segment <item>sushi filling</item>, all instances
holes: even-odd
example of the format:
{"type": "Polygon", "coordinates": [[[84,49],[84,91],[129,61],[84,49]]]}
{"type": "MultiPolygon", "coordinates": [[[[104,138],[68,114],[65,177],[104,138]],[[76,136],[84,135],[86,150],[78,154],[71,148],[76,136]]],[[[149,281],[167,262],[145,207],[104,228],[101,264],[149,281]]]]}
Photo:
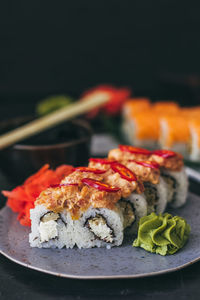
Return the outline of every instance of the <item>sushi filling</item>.
{"type": "Polygon", "coordinates": [[[145,188],[144,193],[147,201],[148,207],[148,213],[156,210],[156,208],[158,200],[157,190],[156,187],[154,187],[151,183],[145,182],[144,181],[144,186],[145,188]]]}
{"type": "Polygon", "coordinates": [[[57,221],[60,217],[61,216],[57,213],[51,212],[47,212],[47,213],[43,215],[40,219],[40,221],[44,223],[50,221],[57,221]]]}
{"type": "Polygon", "coordinates": [[[124,200],[120,200],[119,203],[124,219],[124,228],[131,227],[135,221],[136,217],[135,218],[135,213],[134,208],[131,202],[124,200]]]}
{"type": "Polygon", "coordinates": [[[54,239],[58,237],[58,229],[57,227],[59,220],[62,221],[60,216],[58,213],[50,212],[45,213],[40,219],[39,230],[41,243],[50,241],[48,240],[54,239]]]}
{"type": "Polygon", "coordinates": [[[176,178],[174,178],[171,176],[166,174],[162,174],[162,176],[164,179],[168,186],[169,191],[170,195],[170,202],[173,202],[174,201],[176,197],[176,193],[177,183],[175,179],[176,178]]]}
{"type": "Polygon", "coordinates": [[[114,233],[112,228],[108,225],[106,220],[102,215],[98,214],[94,217],[91,217],[86,220],[85,226],[93,233],[96,238],[108,243],[113,243],[114,241],[114,233]]]}

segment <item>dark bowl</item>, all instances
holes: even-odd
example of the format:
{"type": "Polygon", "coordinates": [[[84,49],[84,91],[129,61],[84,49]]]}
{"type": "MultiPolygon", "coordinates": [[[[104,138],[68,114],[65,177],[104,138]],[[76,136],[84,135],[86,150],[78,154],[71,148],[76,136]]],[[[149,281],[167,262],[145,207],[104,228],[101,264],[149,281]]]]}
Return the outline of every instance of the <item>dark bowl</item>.
{"type": "MultiPolygon", "coordinates": [[[[92,130],[89,124],[84,120],[77,119],[72,121],[66,122],[32,137],[1,151],[0,152],[0,167],[4,174],[15,183],[20,183],[31,174],[37,171],[42,166],[48,162],[53,169],[62,164],[70,164],[75,166],[88,164],[87,163],[90,153],[90,145],[92,130]]],[[[32,120],[34,118],[27,117],[25,118],[17,118],[6,121],[0,123],[0,135],[22,125],[32,120]]]]}

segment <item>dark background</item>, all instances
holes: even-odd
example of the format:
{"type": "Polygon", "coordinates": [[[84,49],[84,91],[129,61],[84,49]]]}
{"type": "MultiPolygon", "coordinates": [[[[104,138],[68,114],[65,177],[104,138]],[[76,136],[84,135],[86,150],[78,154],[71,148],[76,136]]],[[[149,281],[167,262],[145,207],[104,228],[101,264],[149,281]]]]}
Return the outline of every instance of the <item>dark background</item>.
{"type": "Polygon", "coordinates": [[[86,88],[102,83],[111,83],[118,86],[125,85],[131,87],[136,95],[145,95],[157,99],[174,99],[185,105],[200,103],[199,90],[200,56],[200,40],[199,35],[200,29],[199,6],[198,1],[157,0],[153,1],[145,0],[138,1],[128,0],[103,0],[43,1],[39,0],[31,1],[24,0],[12,1],[1,1],[0,8],[0,102],[2,110],[11,101],[19,104],[19,108],[15,105],[11,109],[10,116],[23,114],[23,108],[20,104],[28,105],[30,111],[34,108],[35,102],[50,94],[65,93],[78,97],[86,88]]]}

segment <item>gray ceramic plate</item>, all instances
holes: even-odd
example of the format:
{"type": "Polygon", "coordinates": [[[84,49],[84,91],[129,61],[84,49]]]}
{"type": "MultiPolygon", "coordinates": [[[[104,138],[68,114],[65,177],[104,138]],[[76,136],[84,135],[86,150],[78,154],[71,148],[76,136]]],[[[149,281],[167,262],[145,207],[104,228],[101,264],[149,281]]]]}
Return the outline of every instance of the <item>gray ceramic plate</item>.
{"type": "Polygon", "coordinates": [[[191,226],[191,234],[188,242],[183,249],[173,255],[164,257],[149,253],[139,248],[133,248],[130,241],[125,241],[122,246],[113,248],[109,250],[101,248],[83,249],[66,249],[58,250],[30,248],[28,241],[29,228],[22,227],[18,222],[14,213],[7,207],[3,208],[0,213],[0,252],[13,261],[26,267],[51,274],[63,277],[85,279],[128,278],[142,277],[155,275],[173,271],[180,269],[200,260],[200,197],[193,194],[189,194],[188,200],[186,205],[179,209],[170,211],[174,214],[177,214],[185,218],[191,226]]]}

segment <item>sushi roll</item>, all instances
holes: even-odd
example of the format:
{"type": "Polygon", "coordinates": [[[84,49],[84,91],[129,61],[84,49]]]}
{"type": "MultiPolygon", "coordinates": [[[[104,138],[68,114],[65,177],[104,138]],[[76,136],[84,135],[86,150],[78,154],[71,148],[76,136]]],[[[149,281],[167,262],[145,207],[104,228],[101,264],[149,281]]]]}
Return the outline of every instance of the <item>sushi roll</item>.
{"type": "Polygon", "coordinates": [[[143,187],[142,181],[138,180],[134,172],[127,166],[116,161],[111,160],[107,159],[94,158],[90,160],[89,166],[101,168],[106,169],[106,174],[105,172],[103,181],[113,186],[120,188],[122,198],[119,202],[120,207],[123,215],[124,221],[124,228],[127,230],[124,232],[130,234],[137,231],[137,225],[141,216],[145,216],[147,213],[147,203],[144,194],[142,194],[144,190],[144,185],[143,187]]]}
{"type": "Polygon", "coordinates": [[[90,159],[89,167],[78,167],[70,174],[63,179],[60,184],[52,186],[42,192],[35,202],[35,208],[30,211],[32,224],[29,239],[31,247],[46,248],[72,248],[76,246],[79,248],[104,247],[109,248],[121,245],[123,241],[124,234],[130,235],[136,233],[138,224],[140,218],[152,212],[163,213],[168,202],[173,207],[179,207],[185,203],[188,189],[188,181],[184,168],[182,155],[169,150],[159,150],[151,151],[141,148],[124,145],[120,145],[118,149],[114,149],[109,152],[108,158],[101,159],[97,158],[90,159]]]}
{"type": "Polygon", "coordinates": [[[187,198],[188,188],[189,185],[187,176],[184,168],[183,168],[179,171],[172,171],[164,169],[162,171],[162,176],[166,183],[167,183],[168,189],[168,201],[170,206],[174,208],[177,208],[183,206],[186,202],[187,198]]]}
{"type": "Polygon", "coordinates": [[[179,207],[185,204],[187,196],[188,188],[189,184],[188,183],[188,179],[185,170],[183,162],[183,158],[181,154],[174,152],[170,150],[157,150],[152,153],[152,155],[149,159],[155,162],[156,162],[160,165],[161,169],[161,175],[163,179],[164,179],[167,185],[168,197],[168,201],[171,207],[179,207]]]}
{"type": "Polygon", "coordinates": [[[32,209],[30,214],[32,226],[31,227],[31,232],[29,236],[29,240],[31,247],[46,248],[58,248],[60,249],[64,247],[69,248],[73,248],[75,244],[73,238],[73,222],[69,214],[64,209],[63,212],[57,213],[50,210],[46,209],[46,207],[42,205],[38,205],[33,209],[32,209]]]}
{"type": "Polygon", "coordinates": [[[149,99],[147,98],[134,98],[125,102],[124,106],[123,104],[122,115],[123,120],[122,123],[122,127],[121,129],[124,136],[128,143],[132,144],[133,142],[133,131],[134,129],[132,119],[134,115],[140,112],[142,112],[150,108],[151,104],[149,99]]]}
{"type": "Polygon", "coordinates": [[[159,135],[159,116],[153,110],[149,110],[147,111],[139,112],[132,115],[126,121],[123,125],[122,130],[124,135],[129,137],[128,138],[128,142],[132,145],[136,146],[137,147],[146,147],[150,149],[154,149],[156,148],[158,144],[157,143],[159,135]]]}
{"type": "Polygon", "coordinates": [[[151,107],[151,103],[149,99],[147,98],[134,98],[127,100],[124,104],[122,110],[122,115],[124,120],[130,118],[133,114],[144,111],[150,108],[151,107]]]}
{"type": "MultiPolygon", "coordinates": [[[[108,159],[113,159],[121,161],[125,160],[128,161],[133,160],[137,160],[138,162],[148,160],[148,161],[157,163],[160,167],[161,173],[161,182],[159,186],[161,192],[157,191],[159,195],[163,195],[163,191],[166,190],[164,180],[167,185],[167,202],[170,202],[170,205],[174,207],[179,207],[185,203],[188,189],[188,180],[185,172],[183,160],[183,156],[176,152],[169,150],[161,150],[149,151],[145,149],[131,146],[124,145],[120,145],[118,149],[114,149],[109,152],[108,159]]],[[[162,211],[164,206],[165,206],[161,196],[161,203],[159,203],[163,205],[157,207],[158,212],[162,211]]],[[[146,195],[150,193],[147,189],[146,195]]],[[[148,184],[143,184],[146,185],[146,189],[148,184]]],[[[162,198],[166,198],[165,196],[162,198]]]]}
{"type": "Polygon", "coordinates": [[[128,198],[122,198],[119,202],[120,207],[122,211],[124,219],[124,223],[125,235],[137,234],[137,229],[140,218],[147,215],[147,208],[148,206],[144,194],[131,193],[128,198]]]}
{"type": "Polygon", "coordinates": [[[114,246],[118,246],[122,244],[124,234],[123,233],[123,216],[121,210],[117,204],[113,209],[103,208],[95,208],[91,207],[85,212],[81,215],[80,219],[74,222],[74,226],[75,236],[74,235],[75,242],[78,248],[104,247],[108,248],[108,249],[114,246]]]}
{"type": "Polygon", "coordinates": [[[117,203],[121,197],[121,193],[120,188],[116,188],[102,182],[88,178],[84,178],[82,181],[84,185],[80,193],[78,202],[76,203],[80,208],[81,206],[80,217],[74,221],[74,230],[75,234],[74,237],[76,245],[80,248],[103,247],[110,248],[113,246],[118,246],[122,243],[123,239],[123,222],[124,222],[122,213],[117,203]],[[86,201],[88,204],[84,209],[82,204],[86,201]]]}
{"type": "Polygon", "coordinates": [[[190,124],[190,158],[193,161],[199,161],[200,159],[200,116],[199,119],[194,121],[191,121],[190,124]]]}
{"type": "Polygon", "coordinates": [[[83,178],[80,183],[63,183],[58,186],[49,188],[41,193],[35,203],[35,207],[31,212],[32,225],[29,240],[31,247],[48,248],[73,248],[76,244],[79,248],[104,247],[109,248],[113,246],[117,246],[121,244],[123,240],[123,216],[119,208],[117,203],[121,197],[121,193],[120,188],[116,188],[91,178],[83,178]]]}
{"type": "MultiPolygon", "coordinates": [[[[97,168],[96,166],[90,167],[79,167],[71,174],[66,177],[62,182],[62,184],[74,183],[74,182],[78,183],[81,188],[76,204],[80,209],[80,217],[74,221],[74,228],[75,236],[74,234],[75,243],[78,248],[105,247],[109,248],[113,246],[117,246],[121,244],[123,239],[123,216],[116,202],[121,198],[121,194],[119,178],[113,178],[114,181],[118,181],[117,188],[115,184],[111,186],[111,180],[104,180],[113,174],[111,169],[110,171],[97,168]],[[85,201],[89,205],[84,206],[85,201]]],[[[136,184],[134,181],[132,185],[127,186],[128,191],[136,188],[136,184]]],[[[121,186],[125,185],[125,181],[121,186]]]]}
{"type": "Polygon", "coordinates": [[[144,187],[144,195],[147,202],[147,214],[151,213],[152,212],[161,213],[165,210],[167,203],[167,188],[166,183],[162,179],[160,175],[159,165],[156,163],[148,161],[142,161],[130,160],[126,162],[123,163],[125,164],[132,170],[143,183],[144,187]]]}
{"type": "Polygon", "coordinates": [[[130,160],[126,161],[123,161],[123,164],[136,174],[137,178],[142,182],[143,182],[144,188],[144,195],[147,202],[147,213],[155,212],[157,213],[161,213],[165,210],[167,203],[167,186],[165,182],[160,175],[160,171],[159,166],[157,163],[148,161],[143,161],[130,160]]]}
{"type": "Polygon", "coordinates": [[[139,159],[143,158],[149,158],[151,154],[148,150],[147,155],[145,155],[145,149],[139,149],[134,147],[122,145],[121,144],[120,148],[126,150],[130,151],[124,151],[124,155],[120,155],[120,150],[115,149],[110,152],[110,156],[113,158],[120,157],[120,159],[123,159],[123,164],[136,174],[139,180],[143,181],[144,187],[144,196],[147,202],[148,207],[147,212],[149,213],[153,212],[160,213],[164,212],[167,205],[167,186],[165,182],[160,175],[160,165],[155,162],[144,160],[135,160],[131,159],[125,160],[126,159],[132,157],[139,159]]]}
{"type": "Polygon", "coordinates": [[[137,147],[146,147],[150,149],[155,149],[158,145],[159,140],[160,122],[161,118],[165,116],[172,115],[176,116],[180,113],[180,109],[177,103],[172,101],[160,101],[150,105],[149,99],[144,99],[140,102],[136,100],[134,101],[127,101],[123,108],[123,115],[122,132],[126,139],[128,143],[137,147]]]}
{"type": "Polygon", "coordinates": [[[149,214],[152,212],[158,213],[156,214],[162,213],[165,211],[168,201],[168,193],[167,189],[168,187],[164,179],[160,176],[159,181],[157,184],[153,184],[150,182],[144,182],[144,193],[147,203],[147,214],[149,214]]]}
{"type": "Polygon", "coordinates": [[[165,116],[160,119],[160,133],[159,142],[162,149],[169,149],[173,151],[178,152],[187,157],[189,153],[188,152],[188,143],[190,135],[188,119],[181,116],[165,116]]]}
{"type": "Polygon", "coordinates": [[[148,214],[152,212],[161,213],[163,213],[167,205],[167,186],[165,182],[160,175],[160,167],[156,162],[146,161],[142,161],[130,160],[126,162],[123,163],[130,168],[136,174],[139,179],[143,182],[144,186],[144,195],[147,202],[147,212],[148,214]]]}
{"type": "Polygon", "coordinates": [[[118,202],[123,213],[124,221],[125,234],[137,233],[137,225],[141,217],[147,215],[147,202],[143,194],[144,188],[142,181],[138,180],[134,172],[128,168],[123,164],[116,162],[111,164],[111,168],[113,172],[109,173],[107,177],[105,175],[104,181],[105,181],[113,186],[120,187],[122,199],[118,202]]]}
{"type": "Polygon", "coordinates": [[[73,198],[77,191],[77,186],[71,186],[67,187],[61,187],[49,188],[41,193],[38,199],[36,200],[34,209],[30,210],[31,224],[31,232],[29,236],[29,240],[31,247],[46,248],[59,248],[59,249],[64,247],[69,248],[73,248],[75,244],[73,236],[73,221],[69,212],[65,208],[67,197],[68,199],[70,194],[73,198]]]}

